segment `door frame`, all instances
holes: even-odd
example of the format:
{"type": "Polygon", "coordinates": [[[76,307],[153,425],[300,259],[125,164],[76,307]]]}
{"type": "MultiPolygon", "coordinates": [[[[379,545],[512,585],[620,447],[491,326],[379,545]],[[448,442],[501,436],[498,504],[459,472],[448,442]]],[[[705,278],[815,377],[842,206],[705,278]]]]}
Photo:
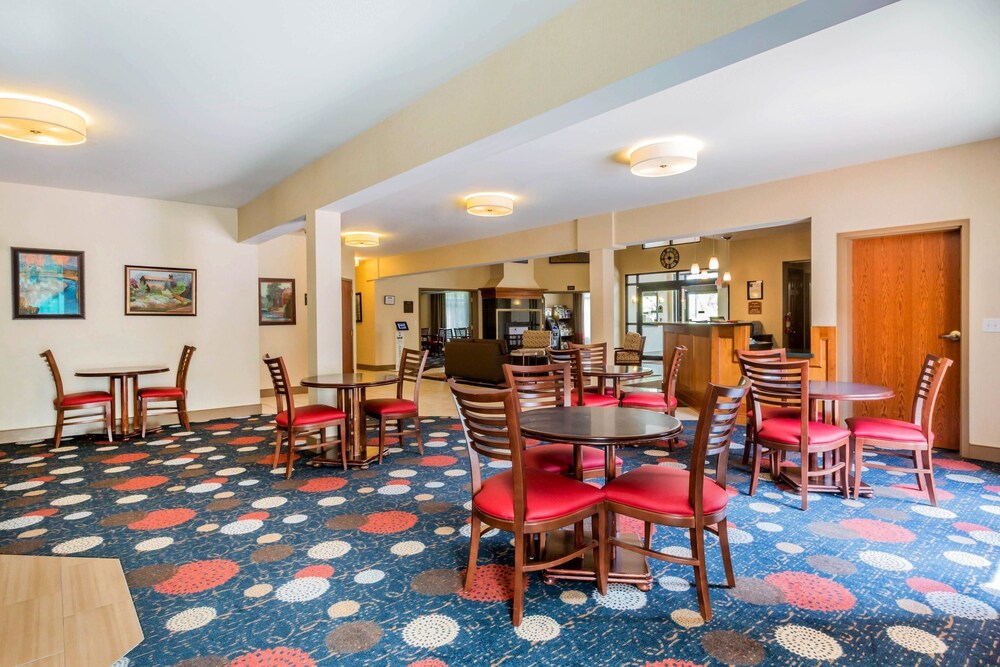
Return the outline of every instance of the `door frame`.
{"type": "MultiPolygon", "coordinates": [[[[1000,449],[969,445],[969,336],[970,330],[969,309],[970,264],[969,257],[969,219],[887,227],[840,233],[837,237],[837,319],[843,335],[838,336],[838,365],[844,380],[851,381],[853,371],[853,355],[852,351],[853,327],[852,305],[853,301],[853,285],[852,240],[928,232],[958,230],[960,235],[961,259],[960,277],[961,281],[961,330],[963,334],[961,341],[960,388],[960,424],[959,453],[961,457],[1000,462],[1000,449]]],[[[846,416],[850,416],[850,407],[848,403],[841,412],[846,416]]]]}

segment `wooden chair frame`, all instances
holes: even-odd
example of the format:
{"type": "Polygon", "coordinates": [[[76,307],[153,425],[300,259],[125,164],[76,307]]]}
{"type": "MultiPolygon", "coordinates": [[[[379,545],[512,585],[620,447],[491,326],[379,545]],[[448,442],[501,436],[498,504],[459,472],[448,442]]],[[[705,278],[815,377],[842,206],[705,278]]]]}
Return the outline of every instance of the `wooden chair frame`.
{"type": "Polygon", "coordinates": [[[519,626],[523,618],[527,573],[547,569],[581,557],[589,551],[594,551],[598,590],[605,595],[607,591],[607,573],[598,565],[604,560],[606,549],[606,514],[603,500],[570,514],[542,521],[527,522],[526,517],[526,484],[523,461],[524,441],[520,431],[518,402],[514,390],[507,388],[500,390],[473,390],[460,387],[453,378],[448,383],[453,395],[466,438],[471,474],[472,498],[483,488],[479,456],[511,462],[513,475],[513,521],[485,514],[472,503],[470,548],[464,588],[468,592],[474,585],[480,539],[484,525],[514,534],[514,587],[512,621],[514,626],[519,626]],[[581,522],[590,516],[596,529],[596,539],[585,540],[578,532],[573,551],[546,561],[543,549],[532,549],[535,538],[548,532],[581,522]]]}
{"type": "Polygon", "coordinates": [[[417,442],[420,455],[424,453],[420,426],[419,405],[419,393],[420,385],[430,351],[420,351],[404,348],[402,352],[397,385],[396,398],[403,399],[404,382],[413,382],[413,401],[415,408],[412,412],[379,415],[379,437],[378,444],[379,450],[378,461],[381,465],[383,460],[387,435],[386,429],[390,422],[395,421],[397,430],[389,436],[397,438],[401,448],[404,435],[414,435],[417,442]],[[404,421],[408,419],[413,419],[413,429],[404,430],[404,421]]]}
{"type": "Polygon", "coordinates": [[[105,423],[108,442],[113,441],[114,401],[114,394],[109,392],[110,396],[105,400],[70,406],[63,406],[65,395],[60,372],[52,351],[48,349],[38,355],[45,360],[54,380],[56,391],[56,397],[52,402],[57,414],[54,437],[54,447],[59,448],[64,426],[101,421],[105,423]],[[98,414],[91,413],[67,417],[66,412],[94,409],[92,408],[102,408],[102,413],[98,414]]]}
{"type": "Polygon", "coordinates": [[[799,444],[793,445],[767,440],[757,433],[753,457],[753,471],[749,493],[754,496],[759,480],[763,447],[770,450],[770,469],[773,480],[777,482],[780,475],[781,465],[781,456],[796,451],[800,457],[801,482],[800,487],[802,511],[807,511],[809,480],[814,477],[823,477],[833,475],[840,478],[840,487],[844,498],[848,498],[848,479],[850,456],[850,435],[846,431],[843,438],[825,444],[811,443],[809,436],[810,415],[809,402],[809,360],[778,362],[766,362],[749,359],[741,359],[744,376],[751,381],[751,396],[755,415],[763,415],[763,407],[798,408],[800,412],[800,431],[799,444]],[[817,455],[831,453],[834,461],[819,465],[817,455]]]}
{"type": "Polygon", "coordinates": [[[927,491],[931,505],[937,506],[932,456],[935,436],[932,430],[934,410],[943,380],[953,361],[948,358],[927,354],[921,367],[912,404],[910,421],[921,428],[925,441],[893,441],[867,437],[854,436],[854,498],[858,498],[861,488],[862,466],[888,470],[914,473],[916,477],[918,489],[927,491]],[[879,455],[909,458],[913,466],[897,466],[883,463],[862,461],[865,447],[877,448],[879,455]]]}
{"type": "Polygon", "coordinates": [[[548,349],[546,353],[550,364],[568,364],[570,369],[571,386],[571,401],[573,405],[584,406],[585,379],[582,370],[582,347],[573,347],[572,343],[570,348],[562,350],[548,349]]]}
{"type": "Polygon", "coordinates": [[[134,428],[141,428],[141,437],[145,439],[149,415],[177,414],[185,430],[190,432],[191,428],[186,404],[187,392],[186,385],[188,372],[191,359],[196,348],[185,344],[179,359],[175,386],[182,391],[182,398],[177,399],[171,398],[143,397],[140,389],[136,393],[136,400],[138,404],[133,411],[135,418],[134,428]],[[150,407],[149,403],[173,403],[175,407],[150,407]]]}
{"type": "Polygon", "coordinates": [[[324,450],[335,444],[339,444],[342,466],[347,471],[346,417],[300,426],[294,426],[296,410],[292,390],[283,358],[265,356],[263,360],[270,374],[275,395],[277,414],[283,413],[287,403],[288,423],[287,427],[275,422],[275,449],[271,468],[276,469],[280,457],[283,439],[288,439],[285,479],[291,478],[293,466],[294,452],[306,450],[324,450]],[[296,445],[297,438],[315,433],[319,435],[319,442],[296,445]],[[337,427],[339,438],[328,442],[326,428],[337,427]]]}
{"type": "Polygon", "coordinates": [[[712,619],[706,563],[705,530],[718,535],[727,584],[730,588],[736,586],[728,539],[727,508],[707,515],[704,510],[704,492],[706,459],[712,456],[717,457],[715,484],[725,490],[727,483],[728,453],[740,406],[749,390],[751,383],[742,377],[738,386],[730,387],[708,384],[692,447],[689,469],[688,501],[693,510],[693,516],[674,515],[648,511],[607,500],[606,505],[609,512],[629,516],[644,522],[644,538],[641,546],[611,535],[602,565],[602,576],[608,576],[614,546],[664,561],[693,567],[700,612],[705,621],[712,619]],[[692,557],[675,556],[651,549],[651,524],[689,529],[692,557]]]}
{"type": "MultiPolygon", "coordinates": [[[[664,397],[664,401],[667,406],[662,412],[670,416],[674,416],[676,412],[676,407],[669,407],[669,399],[676,396],[676,388],[679,376],[679,372],[684,358],[687,352],[687,348],[683,345],[679,345],[674,348],[669,368],[663,375],[661,389],[664,397]]],[[[669,451],[673,451],[678,440],[675,436],[667,441],[669,451]]],[[[646,409],[660,412],[659,409],[643,406],[634,406],[638,409],[646,409]]],[[[624,392],[619,404],[620,406],[626,395],[624,392]]]]}
{"type": "MultiPolygon", "coordinates": [[[[750,397],[748,395],[747,404],[747,418],[745,434],[745,442],[742,457],[742,465],[748,465],[750,457],[756,445],[756,435],[759,419],[753,410],[750,397]]],[[[743,373],[743,359],[770,362],[787,362],[786,348],[774,348],[769,350],[739,350],[737,354],[741,370],[743,373]]]]}

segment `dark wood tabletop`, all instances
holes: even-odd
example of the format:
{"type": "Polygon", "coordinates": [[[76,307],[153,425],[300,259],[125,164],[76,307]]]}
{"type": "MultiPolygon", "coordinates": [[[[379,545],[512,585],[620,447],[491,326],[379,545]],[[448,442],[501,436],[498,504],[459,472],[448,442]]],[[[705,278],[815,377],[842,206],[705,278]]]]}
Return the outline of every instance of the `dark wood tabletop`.
{"type": "Polygon", "coordinates": [[[614,365],[602,366],[582,365],[582,372],[584,376],[595,377],[630,379],[644,377],[654,374],[652,369],[633,365],[614,365]]]}
{"type": "Polygon", "coordinates": [[[561,407],[529,411],[521,414],[521,433],[526,436],[552,442],[568,442],[574,444],[605,445],[617,445],[638,444],[666,439],[678,435],[683,429],[680,421],[674,417],[654,411],[619,407],[561,407]]]}
{"type": "Polygon", "coordinates": [[[817,400],[837,400],[852,401],[883,400],[894,397],[894,391],[890,388],[882,386],[850,382],[826,381],[809,381],[809,398],[817,400]]]}
{"type": "Polygon", "coordinates": [[[79,377],[120,377],[162,373],[170,370],[168,366],[162,365],[136,365],[132,366],[124,366],[93,369],[88,369],[77,371],[74,374],[79,377]]]}
{"type": "Polygon", "coordinates": [[[394,384],[398,381],[398,376],[394,374],[387,374],[383,372],[367,371],[367,372],[325,374],[301,379],[301,385],[306,387],[343,389],[363,387],[370,387],[394,384]]]}

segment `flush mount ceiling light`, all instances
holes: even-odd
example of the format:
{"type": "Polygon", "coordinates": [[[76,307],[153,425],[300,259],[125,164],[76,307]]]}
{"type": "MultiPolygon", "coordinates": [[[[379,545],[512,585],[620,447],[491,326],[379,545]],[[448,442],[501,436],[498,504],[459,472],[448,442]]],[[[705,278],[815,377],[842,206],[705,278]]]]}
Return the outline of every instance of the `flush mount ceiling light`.
{"type": "Polygon", "coordinates": [[[644,177],[659,177],[679,174],[693,169],[697,164],[700,143],[694,140],[679,138],[652,143],[636,147],[629,152],[630,169],[633,174],[644,177]]]}
{"type": "Polygon", "coordinates": [[[52,100],[4,93],[0,93],[0,136],[19,141],[44,145],[73,145],[85,142],[87,137],[87,120],[85,115],[77,109],[52,100]]]}
{"type": "Polygon", "coordinates": [[[342,234],[345,245],[355,247],[374,247],[379,245],[380,239],[378,233],[368,232],[350,232],[342,234]]]}
{"type": "Polygon", "coordinates": [[[499,217],[509,215],[513,212],[514,200],[511,195],[504,193],[477,193],[465,197],[466,211],[473,215],[485,217],[499,217]]]}

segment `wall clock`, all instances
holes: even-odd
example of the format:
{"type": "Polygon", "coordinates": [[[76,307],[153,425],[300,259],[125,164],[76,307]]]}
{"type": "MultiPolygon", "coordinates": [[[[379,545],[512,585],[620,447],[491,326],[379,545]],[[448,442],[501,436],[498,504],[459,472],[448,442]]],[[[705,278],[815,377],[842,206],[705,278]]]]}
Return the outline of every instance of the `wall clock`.
{"type": "Polygon", "coordinates": [[[660,262],[663,267],[667,269],[672,269],[678,265],[680,257],[676,247],[668,246],[660,253],[660,262]]]}

